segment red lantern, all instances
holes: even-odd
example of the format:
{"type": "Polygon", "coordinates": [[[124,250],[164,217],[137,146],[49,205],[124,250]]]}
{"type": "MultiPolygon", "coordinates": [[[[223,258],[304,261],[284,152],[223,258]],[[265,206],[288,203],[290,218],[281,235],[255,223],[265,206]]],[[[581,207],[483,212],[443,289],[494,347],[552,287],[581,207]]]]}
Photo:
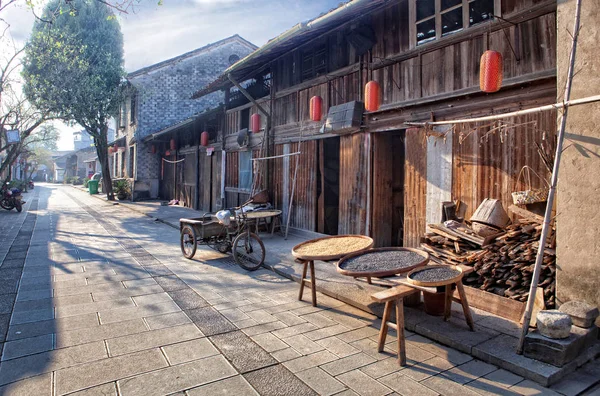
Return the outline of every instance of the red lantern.
{"type": "Polygon", "coordinates": [[[310,100],[310,104],[309,108],[310,118],[313,121],[321,121],[322,115],[322,98],[319,96],[313,96],[310,100]]]}
{"type": "Polygon", "coordinates": [[[201,142],[201,146],[206,147],[209,145],[209,133],[206,131],[205,131],[201,133],[200,142],[201,142]]]}
{"type": "Polygon", "coordinates": [[[171,153],[168,149],[165,153],[165,156],[170,156],[171,154],[171,153]]]}
{"type": "Polygon", "coordinates": [[[151,150],[152,154],[156,154],[157,150],[156,145],[153,144],[151,147],[151,150]]]}
{"type": "Polygon", "coordinates": [[[501,87],[503,78],[503,62],[501,53],[496,51],[488,50],[483,53],[480,60],[480,88],[482,91],[490,93],[499,91],[501,87]]]}
{"type": "Polygon", "coordinates": [[[109,146],[107,152],[108,150],[108,154],[111,155],[113,154],[113,147],[109,146]]]}
{"type": "Polygon", "coordinates": [[[175,139],[171,139],[170,142],[170,150],[176,150],[176,148],[177,148],[175,139]]]}
{"type": "Polygon", "coordinates": [[[261,127],[261,118],[260,114],[256,113],[251,116],[251,130],[253,133],[257,133],[260,131],[261,127]]]}
{"type": "Polygon", "coordinates": [[[378,82],[374,81],[369,81],[365,87],[365,109],[369,112],[371,112],[379,110],[381,102],[380,101],[380,86],[378,82]]]}

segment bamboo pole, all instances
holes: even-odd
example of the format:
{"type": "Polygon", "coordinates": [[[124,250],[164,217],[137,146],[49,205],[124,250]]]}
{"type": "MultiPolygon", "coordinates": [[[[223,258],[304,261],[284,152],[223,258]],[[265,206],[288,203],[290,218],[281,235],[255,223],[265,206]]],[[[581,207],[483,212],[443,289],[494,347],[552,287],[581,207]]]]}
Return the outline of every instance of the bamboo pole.
{"type": "Polygon", "coordinates": [[[506,113],[489,116],[454,120],[430,122],[405,122],[404,124],[408,126],[421,126],[419,127],[429,126],[450,125],[457,124],[499,120],[506,118],[547,111],[556,110],[564,108],[566,114],[566,108],[573,106],[592,103],[600,101],[600,95],[596,95],[588,97],[572,100],[567,100],[553,104],[506,113]]]}
{"type": "MultiPolygon", "coordinates": [[[[288,210],[286,222],[285,238],[283,239],[287,240],[288,236],[289,226],[293,201],[294,196],[295,192],[296,182],[297,176],[297,172],[299,165],[299,161],[300,155],[296,156],[296,165],[295,165],[293,181],[292,185],[292,189],[290,193],[289,205],[288,210]]],[[[301,142],[299,142],[299,144],[298,148],[300,149],[300,146],[301,142]]]]}
{"type": "MultiPolygon", "coordinates": [[[[522,326],[522,331],[518,342],[517,353],[522,355],[524,343],[529,327],[542,264],[546,241],[552,218],[552,212],[562,152],[568,112],[568,105],[565,105],[558,135],[556,152],[552,174],[551,184],[547,202],[537,255],[528,298],[522,326]]],[[[571,90],[574,72],[574,67],[580,23],[581,0],[577,0],[575,15],[574,28],[572,38],[572,46],[569,61],[564,97],[565,103],[570,100],[571,90]]]]}

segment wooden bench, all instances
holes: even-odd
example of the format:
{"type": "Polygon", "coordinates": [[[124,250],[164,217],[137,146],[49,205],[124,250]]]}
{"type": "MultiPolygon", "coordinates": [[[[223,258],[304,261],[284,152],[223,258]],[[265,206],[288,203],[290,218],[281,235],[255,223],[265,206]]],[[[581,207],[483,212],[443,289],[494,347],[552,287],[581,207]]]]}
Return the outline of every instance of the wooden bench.
{"type": "Polygon", "coordinates": [[[403,298],[420,292],[406,285],[401,285],[376,293],[371,296],[373,300],[381,303],[385,303],[381,327],[378,339],[378,352],[382,352],[384,348],[387,335],[389,328],[395,329],[397,333],[397,348],[398,362],[403,367],[406,363],[405,343],[404,328],[404,321],[403,298]],[[396,322],[394,323],[389,321],[394,305],[396,310],[396,322]]]}
{"type": "MultiPolygon", "coordinates": [[[[378,341],[378,352],[382,352],[385,345],[385,340],[387,336],[388,328],[396,329],[397,334],[397,346],[398,362],[402,367],[406,364],[404,328],[404,319],[403,300],[404,298],[421,291],[435,294],[438,290],[434,287],[422,287],[410,284],[405,281],[401,281],[401,285],[384,290],[371,295],[372,299],[380,303],[385,303],[384,311],[378,341]],[[394,305],[396,309],[396,322],[394,323],[389,321],[394,305]]],[[[449,320],[451,315],[451,302],[455,301],[461,304],[468,325],[471,331],[474,331],[474,324],[463,286],[462,281],[459,281],[454,284],[458,293],[458,297],[456,297],[451,283],[445,287],[445,299],[444,320],[449,320]]],[[[474,269],[471,267],[460,265],[464,275],[471,273],[474,269]]]]}

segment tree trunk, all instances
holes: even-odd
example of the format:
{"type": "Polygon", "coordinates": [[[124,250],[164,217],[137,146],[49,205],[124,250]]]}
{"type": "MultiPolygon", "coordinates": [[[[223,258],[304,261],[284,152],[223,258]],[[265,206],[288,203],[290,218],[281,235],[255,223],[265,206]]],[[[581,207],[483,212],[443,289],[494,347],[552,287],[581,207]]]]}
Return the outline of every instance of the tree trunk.
{"type": "Polygon", "coordinates": [[[107,134],[108,126],[105,125],[101,127],[99,139],[94,135],[94,140],[96,148],[98,159],[101,165],[102,178],[103,182],[103,187],[107,196],[108,201],[114,201],[114,195],[112,185],[108,160],[108,149],[107,134]]]}

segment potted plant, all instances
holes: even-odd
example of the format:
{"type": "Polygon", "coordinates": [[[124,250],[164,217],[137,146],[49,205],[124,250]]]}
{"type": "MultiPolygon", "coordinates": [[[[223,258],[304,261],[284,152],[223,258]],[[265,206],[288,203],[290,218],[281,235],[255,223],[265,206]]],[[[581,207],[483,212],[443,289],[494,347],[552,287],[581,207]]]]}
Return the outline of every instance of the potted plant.
{"type": "Polygon", "coordinates": [[[116,180],[114,187],[114,191],[116,194],[118,199],[120,200],[124,200],[128,198],[130,194],[130,190],[128,182],[126,179],[116,180]]]}

